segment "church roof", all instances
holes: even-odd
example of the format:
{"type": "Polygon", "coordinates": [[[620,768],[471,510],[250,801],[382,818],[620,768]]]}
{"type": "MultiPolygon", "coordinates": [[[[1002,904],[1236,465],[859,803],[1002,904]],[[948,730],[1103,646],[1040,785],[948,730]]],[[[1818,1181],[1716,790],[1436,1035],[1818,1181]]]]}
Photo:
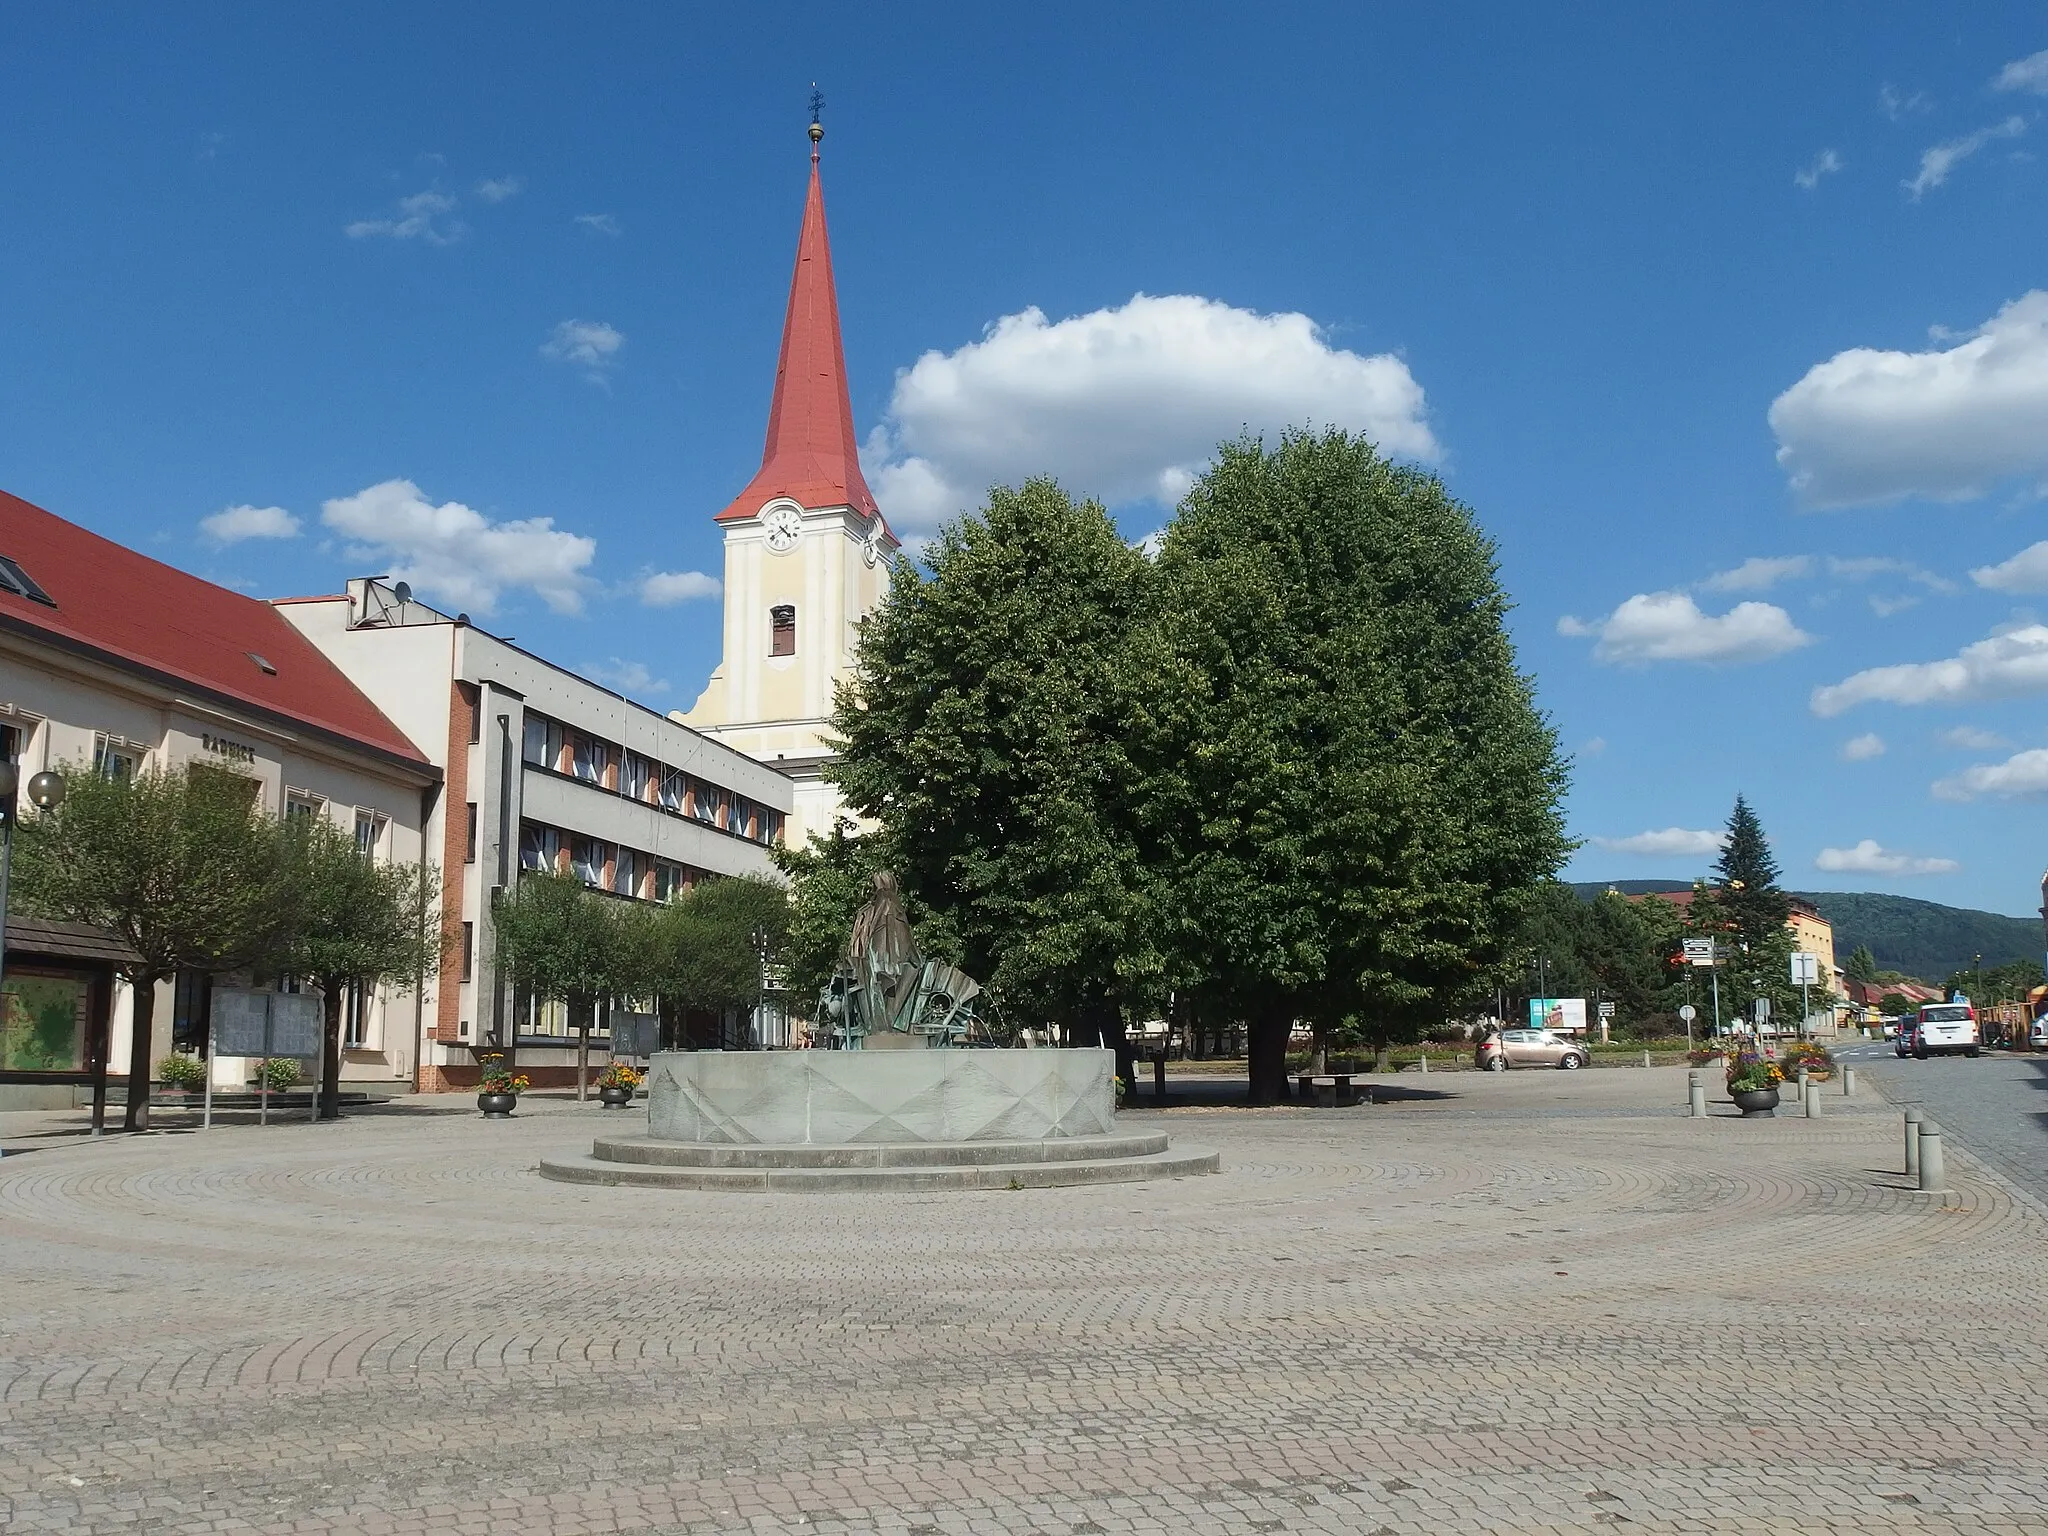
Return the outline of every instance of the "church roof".
{"type": "Polygon", "coordinates": [[[727,522],[753,516],[770,499],[786,495],[807,508],[846,506],[878,519],[881,513],[861,471],[850,405],[815,139],[810,176],[761,468],[736,499],[716,519],[727,522]]]}

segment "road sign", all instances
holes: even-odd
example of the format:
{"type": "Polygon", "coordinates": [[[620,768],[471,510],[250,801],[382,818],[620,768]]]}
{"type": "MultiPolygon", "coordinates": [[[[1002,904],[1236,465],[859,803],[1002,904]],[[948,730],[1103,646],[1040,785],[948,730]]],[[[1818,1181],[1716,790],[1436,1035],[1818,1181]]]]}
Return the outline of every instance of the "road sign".
{"type": "Polygon", "coordinates": [[[1794,985],[1818,985],[1821,981],[1819,955],[1808,952],[1795,952],[1790,957],[1790,979],[1794,985]]]}
{"type": "Polygon", "coordinates": [[[1763,997],[1758,997],[1753,1000],[1752,1009],[1756,1022],[1761,1023],[1768,1020],[1771,1015],[1771,1008],[1770,999],[1763,997]]]}
{"type": "Polygon", "coordinates": [[[1685,939],[1683,943],[1684,962],[1691,967],[1711,966],[1715,963],[1714,943],[1713,939],[1685,939]]]}
{"type": "Polygon", "coordinates": [[[1598,1006],[1598,1015],[1602,1018],[1612,1018],[1616,1012],[1616,1005],[1611,1002],[1601,1002],[1598,1006]]]}
{"type": "Polygon", "coordinates": [[[1681,1021],[1690,1024],[1697,1016],[1697,1011],[1691,1004],[1684,1004],[1678,1011],[1681,1021]]]}

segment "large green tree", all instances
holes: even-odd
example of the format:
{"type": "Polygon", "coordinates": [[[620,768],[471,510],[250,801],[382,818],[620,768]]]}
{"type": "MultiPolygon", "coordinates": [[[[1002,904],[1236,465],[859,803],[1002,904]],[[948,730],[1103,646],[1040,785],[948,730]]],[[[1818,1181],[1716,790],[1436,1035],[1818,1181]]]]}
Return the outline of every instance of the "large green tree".
{"type": "Polygon", "coordinates": [[[1138,782],[1149,769],[1137,760],[1135,647],[1146,642],[1153,571],[1146,557],[1126,544],[1099,503],[1076,503],[1050,480],[1033,480],[1018,490],[996,488],[981,511],[946,528],[925,555],[930,575],[899,561],[887,596],[862,624],[858,687],[842,691],[833,723],[844,745],[830,771],[853,811],[870,821],[865,862],[897,873],[910,908],[939,916],[919,937],[956,961],[1014,1011],[1066,1024],[1070,1038],[1121,1045],[1123,1010],[1157,990],[1162,969],[1150,874],[1136,819],[1138,782]]]}
{"type": "Polygon", "coordinates": [[[1738,794],[1729,818],[1722,847],[1715,864],[1712,885],[1717,908],[1740,941],[1760,947],[1770,933],[1783,928],[1791,912],[1790,898],[1778,884],[1780,871],[1760,821],[1744,796],[1738,794]]]}
{"type": "Polygon", "coordinates": [[[272,962],[290,933],[294,910],[277,824],[255,811],[251,781],[197,765],[115,779],[76,764],[68,769],[68,794],[54,813],[28,817],[17,830],[14,896],[24,910],[47,918],[100,925],[117,931],[139,958],[122,970],[134,993],[124,1126],[135,1131],[147,1128],[157,983],[188,969],[217,974],[272,962]]]}
{"type": "Polygon", "coordinates": [[[1353,1015],[1377,1039],[1405,1038],[1484,994],[1514,945],[1536,887],[1568,854],[1559,808],[1566,770],[1509,641],[1492,545],[1435,477],[1388,463],[1366,440],[1335,431],[1228,443],[1179,508],[1159,556],[1161,657],[1133,726],[1151,755],[1138,789],[1171,891],[1157,904],[1182,980],[1223,995],[1250,1023],[1253,1101],[1285,1097],[1284,1057],[1293,1020],[1333,1023],[1353,1015]]]}
{"type": "Polygon", "coordinates": [[[790,894],[781,883],[765,877],[745,876],[704,881],[667,906],[649,910],[649,933],[653,946],[653,965],[645,992],[677,1007],[724,1012],[753,1009],[762,999],[762,965],[775,963],[786,944],[791,918],[790,894]]]}
{"type": "Polygon", "coordinates": [[[636,990],[646,975],[646,955],[627,930],[632,908],[589,890],[573,875],[528,871],[494,913],[494,956],[517,986],[541,1001],[563,1003],[579,1036],[577,1097],[587,1098],[589,1034],[596,1005],[605,998],[636,990]]]}
{"type": "Polygon", "coordinates": [[[344,1001],[352,988],[363,992],[387,984],[402,993],[418,987],[437,969],[444,940],[434,917],[440,886],[435,870],[420,864],[382,864],[360,849],[353,837],[323,817],[309,816],[286,821],[281,830],[290,922],[279,951],[270,959],[270,970],[315,979],[323,993],[324,1033],[319,1119],[338,1118],[344,1001]]]}

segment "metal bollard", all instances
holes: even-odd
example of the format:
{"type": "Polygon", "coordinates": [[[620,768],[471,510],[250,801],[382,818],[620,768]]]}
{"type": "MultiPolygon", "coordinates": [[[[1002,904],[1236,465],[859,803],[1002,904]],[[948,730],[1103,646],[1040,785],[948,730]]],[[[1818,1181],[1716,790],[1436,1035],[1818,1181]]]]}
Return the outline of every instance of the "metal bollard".
{"type": "Polygon", "coordinates": [[[1921,1127],[1925,1113],[1916,1107],[1910,1107],[1904,1111],[1905,1129],[1905,1172],[1908,1177],[1916,1177],[1919,1171],[1919,1139],[1921,1127]]]}
{"type": "Polygon", "coordinates": [[[1651,1050],[1645,1049],[1642,1054],[1642,1065],[1646,1068],[1651,1067],[1651,1050]]]}
{"type": "Polygon", "coordinates": [[[1802,1098],[1804,1115],[1807,1118],[1821,1118],[1820,1085],[1816,1082],[1808,1081],[1803,1084],[1802,1098]]]}
{"type": "Polygon", "coordinates": [[[1799,1093],[1803,1096],[1809,1082],[1810,1070],[1807,1066],[1803,1065],[1797,1069],[1797,1083],[1799,1093]]]}
{"type": "Polygon", "coordinates": [[[1844,1068],[1842,1074],[1842,1091],[1844,1097],[1853,1097],[1855,1090],[1855,1068],[1844,1068]]]}
{"type": "Polygon", "coordinates": [[[1939,1192],[1947,1189],[1942,1138],[1938,1128],[1930,1121],[1921,1126],[1918,1141],[1918,1188],[1924,1192],[1939,1192]]]}
{"type": "Polygon", "coordinates": [[[1706,1118],[1708,1113],[1706,1089],[1703,1084],[1696,1082],[1689,1085],[1689,1113],[1691,1118],[1706,1118]]]}

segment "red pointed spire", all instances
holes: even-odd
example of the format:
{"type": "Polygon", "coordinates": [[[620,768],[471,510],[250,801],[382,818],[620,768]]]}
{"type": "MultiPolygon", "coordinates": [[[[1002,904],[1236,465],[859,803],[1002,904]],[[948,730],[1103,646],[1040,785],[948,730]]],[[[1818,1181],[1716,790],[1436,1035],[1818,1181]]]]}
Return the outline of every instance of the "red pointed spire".
{"type": "Polygon", "coordinates": [[[807,508],[849,506],[870,517],[881,516],[861,471],[849,400],[818,160],[822,128],[812,122],[812,164],[761,468],[740,495],[716,518],[719,523],[751,517],[770,499],[786,495],[807,508]]]}

